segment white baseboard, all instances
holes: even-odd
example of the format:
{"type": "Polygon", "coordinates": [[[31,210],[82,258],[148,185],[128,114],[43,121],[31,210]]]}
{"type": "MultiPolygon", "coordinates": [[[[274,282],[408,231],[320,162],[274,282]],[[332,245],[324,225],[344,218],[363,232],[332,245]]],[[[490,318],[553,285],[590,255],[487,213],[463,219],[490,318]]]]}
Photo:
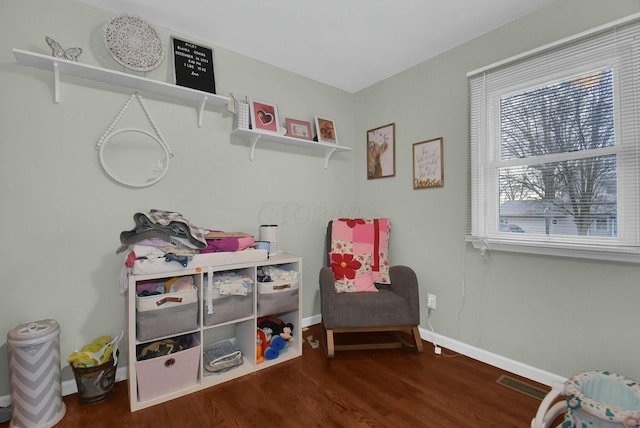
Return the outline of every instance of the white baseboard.
{"type": "MultiPolygon", "coordinates": [[[[564,383],[567,379],[563,377],[537,368],[502,356],[444,336],[419,327],[420,334],[422,339],[429,342],[474,359],[509,372],[526,378],[551,387],[555,383],[564,383]]],[[[321,322],[321,314],[303,319],[303,327],[319,323],[321,322]]]]}
{"type": "Polygon", "coordinates": [[[322,315],[319,314],[305,318],[302,319],[302,326],[303,328],[307,327],[311,325],[318,324],[321,322],[321,316],[322,315]]]}
{"type": "Polygon", "coordinates": [[[554,383],[564,383],[566,378],[502,356],[447,337],[427,330],[422,328],[419,328],[422,339],[437,345],[490,365],[526,378],[551,387],[554,383]]]}
{"type": "MultiPolygon", "coordinates": [[[[566,378],[554,374],[473,346],[421,328],[419,328],[422,339],[431,343],[501,369],[535,381],[550,386],[556,383],[562,383],[566,381],[566,378]]],[[[62,382],[62,395],[64,396],[77,393],[77,386],[74,379],[62,382]]],[[[302,328],[304,328],[321,322],[321,315],[319,314],[302,319],[302,328]]],[[[128,375],[128,367],[119,367],[116,373],[116,382],[126,380],[128,375]]],[[[10,395],[0,396],[0,407],[6,407],[10,405],[10,395]]]]}

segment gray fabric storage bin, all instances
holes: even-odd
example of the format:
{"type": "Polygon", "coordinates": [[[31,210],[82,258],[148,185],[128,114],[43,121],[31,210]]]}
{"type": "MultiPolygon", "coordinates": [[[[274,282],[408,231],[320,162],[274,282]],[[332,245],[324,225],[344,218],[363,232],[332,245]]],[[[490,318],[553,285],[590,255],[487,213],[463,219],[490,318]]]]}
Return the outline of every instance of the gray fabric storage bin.
{"type": "Polygon", "coordinates": [[[253,293],[249,293],[245,296],[237,295],[219,296],[219,292],[214,287],[214,296],[212,300],[213,311],[212,315],[208,313],[207,299],[205,297],[204,314],[204,324],[208,326],[246,317],[251,316],[253,312],[253,301],[252,297],[253,293]]]}
{"type": "Polygon", "coordinates": [[[257,316],[263,316],[293,311],[298,309],[298,298],[299,288],[289,289],[277,292],[260,294],[262,293],[258,292],[257,311],[257,316]]]}
{"type": "Polygon", "coordinates": [[[136,295],[136,322],[137,338],[142,341],[192,331],[198,328],[198,289],[195,285],[186,289],[174,292],[144,296],[136,295]]]}
{"type": "Polygon", "coordinates": [[[182,333],[194,330],[198,328],[198,302],[195,302],[182,305],[147,311],[137,311],[136,321],[137,335],[138,340],[143,341],[160,337],[182,333]]]}

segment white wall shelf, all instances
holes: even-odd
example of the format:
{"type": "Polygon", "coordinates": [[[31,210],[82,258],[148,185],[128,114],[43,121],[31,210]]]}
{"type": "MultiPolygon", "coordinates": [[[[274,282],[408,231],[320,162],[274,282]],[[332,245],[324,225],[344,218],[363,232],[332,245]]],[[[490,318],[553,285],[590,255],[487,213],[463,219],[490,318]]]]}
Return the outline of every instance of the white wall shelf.
{"type": "Polygon", "coordinates": [[[250,144],[250,159],[254,160],[255,149],[259,141],[264,140],[301,147],[324,151],[324,168],[327,169],[329,160],[335,152],[342,152],[351,151],[350,147],[341,146],[334,144],[324,143],[291,137],[284,136],[276,134],[240,128],[235,128],[231,134],[247,138],[250,144]]]}
{"type": "Polygon", "coordinates": [[[198,111],[198,126],[202,126],[202,115],[206,106],[218,108],[227,104],[230,98],[189,88],[121,72],[102,68],[50,56],[13,48],[13,52],[19,64],[52,71],[54,75],[54,103],[60,103],[60,74],[64,74],[116,85],[141,91],[145,91],[196,103],[198,111]]]}
{"type": "MultiPolygon", "coordinates": [[[[198,127],[202,126],[202,119],[204,110],[207,106],[217,109],[231,102],[230,98],[197,90],[118,71],[106,69],[90,65],[14,48],[13,52],[18,64],[53,71],[54,87],[54,102],[58,104],[61,100],[60,89],[60,75],[68,75],[119,86],[128,88],[138,91],[144,91],[192,102],[196,105],[198,113],[198,127]]],[[[234,129],[232,133],[248,140],[250,147],[250,159],[253,160],[258,142],[263,140],[316,150],[324,151],[324,168],[327,169],[330,158],[334,153],[351,151],[351,148],[334,144],[317,142],[247,129],[234,129]]]]}

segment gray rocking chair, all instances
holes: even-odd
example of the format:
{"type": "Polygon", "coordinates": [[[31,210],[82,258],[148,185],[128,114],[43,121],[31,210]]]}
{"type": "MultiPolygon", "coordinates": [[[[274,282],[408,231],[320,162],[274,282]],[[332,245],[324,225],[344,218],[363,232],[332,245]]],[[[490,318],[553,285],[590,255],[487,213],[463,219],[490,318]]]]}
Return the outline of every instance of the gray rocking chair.
{"type": "MultiPolygon", "coordinates": [[[[424,351],[418,328],[420,317],[418,283],[414,270],[406,266],[390,266],[391,285],[376,285],[378,292],[344,293],[336,293],[333,273],[330,267],[322,267],[319,276],[323,338],[328,358],[333,358],[336,350],[382,349],[407,348],[419,353],[424,351]],[[336,344],[334,336],[341,333],[371,333],[373,332],[391,332],[393,340],[381,342],[380,340],[364,343],[336,344]],[[399,333],[409,334],[411,342],[406,341],[399,333]]],[[[331,221],[327,227],[326,249],[326,266],[328,266],[328,250],[331,246],[331,221]]]]}

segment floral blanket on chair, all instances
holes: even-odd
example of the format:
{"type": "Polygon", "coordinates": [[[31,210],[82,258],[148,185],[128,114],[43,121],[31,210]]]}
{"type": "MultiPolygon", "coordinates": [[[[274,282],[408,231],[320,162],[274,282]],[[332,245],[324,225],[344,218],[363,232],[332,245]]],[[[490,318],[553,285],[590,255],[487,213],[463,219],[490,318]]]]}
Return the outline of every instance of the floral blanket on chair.
{"type": "Polygon", "coordinates": [[[375,292],[378,290],[373,283],[390,284],[388,255],[388,244],[390,228],[390,222],[387,218],[365,219],[354,219],[340,218],[332,221],[331,234],[330,262],[336,284],[336,292],[355,292],[366,291],[375,292]]]}

